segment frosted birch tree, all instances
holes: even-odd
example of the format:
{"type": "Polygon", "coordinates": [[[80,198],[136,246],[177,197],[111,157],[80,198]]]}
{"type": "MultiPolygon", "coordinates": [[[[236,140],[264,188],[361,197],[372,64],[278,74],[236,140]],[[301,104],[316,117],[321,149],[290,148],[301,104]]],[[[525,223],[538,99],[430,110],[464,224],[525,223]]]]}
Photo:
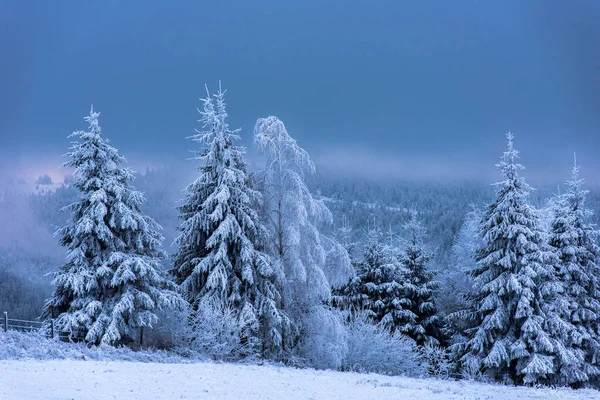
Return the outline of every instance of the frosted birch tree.
{"type": "Polygon", "coordinates": [[[477,249],[482,246],[482,240],[479,234],[482,215],[480,210],[471,203],[470,210],[464,217],[462,225],[451,249],[450,264],[450,269],[439,276],[440,287],[436,299],[441,312],[446,315],[444,329],[446,335],[454,342],[464,340],[464,333],[471,322],[456,313],[469,307],[468,299],[474,284],[467,271],[473,270],[476,266],[477,249]]]}
{"type": "Polygon", "coordinates": [[[68,249],[68,260],[54,276],[53,283],[56,287],[52,297],[46,301],[44,314],[46,318],[55,317],[57,330],[94,344],[113,344],[121,340],[136,337],[140,327],[150,327],[158,321],[155,311],[164,308],[180,308],[183,303],[176,291],[175,285],[166,280],[161,270],[161,261],[166,255],[161,249],[161,227],[151,218],[142,213],[141,208],[145,200],[143,194],[135,190],[132,185],[134,177],[131,171],[120,166],[126,161],[101,135],[98,112],[92,109],[85,119],[89,124],[89,131],[75,131],[71,136],[80,140],[74,142],[68,154],[70,160],[64,165],[73,169],[77,180],[73,184],[81,193],[81,199],[70,206],[71,218],[66,226],[57,231],[61,244],[68,249]]]}
{"type": "Polygon", "coordinates": [[[344,352],[343,328],[340,319],[330,307],[331,285],[344,285],[352,273],[348,253],[338,242],[320,232],[317,226],[332,223],[331,213],[322,201],[314,199],[304,181],[305,174],[314,174],[315,167],[306,151],[299,147],[296,142],[288,133],[282,121],[272,116],[257,120],[254,132],[255,144],[265,159],[265,167],[255,175],[257,184],[263,194],[263,214],[270,238],[269,249],[284,278],[282,282],[282,306],[289,314],[297,327],[299,335],[292,331],[286,332],[284,343],[297,344],[303,355],[314,360],[321,359],[329,365],[338,365],[344,352]]]}

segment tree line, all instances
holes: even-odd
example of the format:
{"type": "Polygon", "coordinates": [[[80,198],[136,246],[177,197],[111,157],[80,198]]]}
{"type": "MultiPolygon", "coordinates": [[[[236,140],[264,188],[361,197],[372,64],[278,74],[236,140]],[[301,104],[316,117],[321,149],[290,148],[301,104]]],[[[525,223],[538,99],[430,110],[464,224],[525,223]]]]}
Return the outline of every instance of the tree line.
{"type": "Polygon", "coordinates": [[[288,133],[283,122],[274,116],[257,119],[253,140],[265,166],[252,174],[247,168],[244,149],[234,143],[241,137],[228,124],[224,90],[220,89],[202,99],[201,127],[190,139],[199,146],[194,158],[198,165],[198,177],[188,185],[178,208],[180,223],[175,241],[176,252],[170,259],[162,250],[161,226],[141,211],[146,198],[133,185],[134,176],[117,150],[102,136],[98,111],[90,110],[87,131],[76,131],[66,166],[73,169],[80,198],[70,206],[71,220],[57,232],[62,245],[68,250],[67,260],[53,276],[54,293],[45,303],[43,318],[54,318],[58,329],[93,344],[120,345],[137,336],[139,328],[156,326],[160,315],[184,312],[189,345],[220,346],[222,356],[262,358],[307,365],[348,369],[349,348],[370,349],[356,342],[356,334],[371,342],[372,357],[385,357],[379,350],[396,346],[404,358],[408,349],[431,370],[445,369],[464,376],[521,384],[543,384],[581,386],[596,384],[600,371],[600,274],[596,231],[589,222],[590,213],[585,207],[586,192],[576,164],[566,193],[553,197],[550,208],[542,210],[531,205],[528,196],[531,190],[521,175],[512,134],[508,135],[509,146],[499,165],[504,180],[497,184],[496,200],[485,211],[471,210],[453,248],[453,262],[460,266],[442,286],[431,269],[432,252],[426,246],[420,211],[411,209],[409,221],[403,225],[404,240],[378,226],[369,226],[365,243],[355,243],[347,223],[331,235],[332,215],[324,200],[313,196],[306,181],[316,170],[309,156],[288,133]],[[453,293],[439,294],[451,282],[453,293]]]}

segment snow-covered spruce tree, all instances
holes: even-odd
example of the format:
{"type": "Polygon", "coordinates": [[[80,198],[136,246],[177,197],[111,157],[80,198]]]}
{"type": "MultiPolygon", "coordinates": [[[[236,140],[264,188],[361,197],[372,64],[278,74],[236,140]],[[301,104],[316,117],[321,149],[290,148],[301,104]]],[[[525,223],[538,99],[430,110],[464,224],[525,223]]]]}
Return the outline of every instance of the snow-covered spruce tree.
{"type": "Polygon", "coordinates": [[[562,208],[564,197],[558,193],[549,200],[548,206],[540,211],[541,221],[543,228],[543,242],[540,246],[544,263],[552,271],[552,275],[541,280],[538,284],[543,297],[543,303],[542,307],[545,317],[543,329],[550,334],[553,344],[555,356],[554,361],[554,373],[542,382],[554,385],[567,385],[578,386],[587,381],[589,376],[584,367],[584,353],[579,347],[581,337],[576,328],[570,321],[570,304],[567,286],[568,282],[563,281],[560,276],[561,262],[556,251],[550,244],[552,217],[562,208]]]}
{"type": "Polygon", "coordinates": [[[347,310],[353,315],[359,313],[371,319],[373,323],[379,324],[390,333],[407,333],[416,323],[417,317],[412,311],[408,310],[409,303],[407,299],[403,299],[404,290],[400,282],[402,274],[400,263],[391,248],[383,243],[383,235],[379,229],[374,228],[367,231],[367,240],[363,250],[362,260],[357,264],[356,274],[340,292],[338,303],[340,307],[347,310]]]}
{"type": "Polygon", "coordinates": [[[355,255],[358,250],[358,243],[351,240],[352,230],[346,217],[342,215],[342,226],[336,231],[336,238],[346,251],[349,257],[349,261],[352,269],[355,273],[351,275],[347,283],[340,286],[332,287],[332,295],[331,304],[338,309],[343,310],[345,315],[345,319],[349,322],[360,308],[360,294],[357,289],[361,279],[356,275],[359,265],[359,261],[355,255]]]}
{"type": "Polygon", "coordinates": [[[576,385],[581,384],[600,374],[600,267],[598,263],[600,251],[597,245],[597,233],[589,221],[592,212],[584,207],[588,191],[583,189],[584,180],[579,177],[579,167],[575,162],[572,172],[572,179],[567,182],[568,190],[564,195],[556,197],[551,207],[551,217],[549,239],[549,244],[556,258],[556,274],[562,287],[562,292],[552,307],[563,319],[561,326],[567,340],[566,344],[574,355],[574,362],[566,364],[562,363],[555,379],[555,383],[576,385]]]}
{"type": "Polygon", "coordinates": [[[541,223],[537,210],[528,204],[527,198],[531,189],[518,172],[525,167],[517,163],[518,151],[513,148],[513,134],[507,133],[508,149],[497,166],[501,169],[504,180],[496,184],[498,188],[496,201],[488,207],[482,222],[483,246],[478,250],[477,265],[470,273],[474,280],[474,292],[472,298],[474,327],[468,331],[468,340],[455,346],[463,355],[460,361],[464,370],[478,370],[493,379],[515,383],[532,383],[541,382],[555,372],[555,352],[560,348],[545,329],[545,315],[543,311],[544,300],[540,288],[544,282],[552,282],[551,266],[544,262],[543,245],[543,233],[540,228],[541,223]]]}
{"type": "Polygon", "coordinates": [[[264,169],[255,174],[256,182],[263,194],[263,217],[271,239],[269,249],[283,275],[282,288],[282,305],[298,329],[284,332],[284,342],[291,355],[300,355],[316,366],[339,367],[345,350],[342,321],[337,312],[330,307],[331,286],[340,286],[346,283],[352,272],[347,251],[335,240],[321,233],[317,225],[331,223],[333,217],[323,202],[313,198],[304,181],[305,173],[313,173],[315,168],[306,151],[299,147],[294,139],[289,136],[282,121],[275,117],[257,119],[254,134],[255,144],[266,160],[264,169]]]}
{"type": "Polygon", "coordinates": [[[166,254],[160,249],[162,237],[159,232],[161,228],[155,221],[141,212],[141,206],[145,200],[142,194],[134,189],[131,182],[134,177],[131,171],[119,166],[126,161],[102,136],[97,113],[92,110],[86,120],[89,124],[89,131],[77,131],[71,135],[81,140],[74,143],[67,155],[71,158],[64,166],[73,168],[77,179],[74,185],[81,193],[81,199],[69,207],[72,213],[70,222],[58,231],[61,244],[68,249],[68,261],[54,276],[53,283],[56,287],[52,296],[45,304],[44,318],[55,317],[57,329],[94,344],[110,344],[136,336],[140,327],[151,327],[157,320],[155,310],[163,308],[178,308],[184,303],[176,292],[176,286],[165,279],[161,271],[161,261],[166,254]]]}
{"type": "Polygon", "coordinates": [[[403,314],[408,317],[404,320],[400,320],[401,332],[412,338],[419,345],[439,345],[442,338],[441,323],[434,300],[434,291],[438,284],[433,279],[435,275],[426,268],[432,257],[424,248],[423,237],[425,230],[418,219],[416,210],[411,210],[411,218],[403,227],[408,233],[408,243],[401,256],[402,274],[400,278],[402,283],[402,293],[400,302],[407,312],[403,314]]]}
{"type": "Polygon", "coordinates": [[[345,249],[349,256],[352,262],[352,255],[358,243],[352,240],[352,227],[351,227],[347,217],[343,214],[342,219],[341,227],[337,229],[335,238],[339,243],[345,249]]]}
{"type": "Polygon", "coordinates": [[[171,272],[196,311],[202,313],[202,307],[212,307],[222,312],[233,309],[242,328],[240,340],[244,344],[251,340],[255,349],[261,351],[264,356],[276,357],[282,346],[282,330],[289,329],[289,319],[280,309],[281,298],[275,283],[279,275],[267,254],[262,251],[265,233],[254,207],[260,201],[260,194],[250,187],[243,158],[245,149],[234,145],[234,141],[239,139],[238,130],[231,130],[226,121],[227,115],[224,95],[220,87],[214,97],[207,91],[207,97],[203,99],[203,109],[200,113],[203,130],[190,138],[204,146],[195,159],[201,162],[199,177],[187,187],[183,204],[179,209],[182,222],[176,242],[178,247],[171,272]]]}

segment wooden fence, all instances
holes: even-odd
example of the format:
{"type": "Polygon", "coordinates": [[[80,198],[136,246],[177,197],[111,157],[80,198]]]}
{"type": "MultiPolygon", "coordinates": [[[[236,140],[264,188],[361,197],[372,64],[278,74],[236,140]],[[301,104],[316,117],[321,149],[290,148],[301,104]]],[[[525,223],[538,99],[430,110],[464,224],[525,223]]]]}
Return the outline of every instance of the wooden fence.
{"type": "MultiPolygon", "coordinates": [[[[55,329],[54,319],[50,319],[49,321],[36,321],[8,318],[8,312],[4,312],[2,327],[3,331],[6,332],[10,330],[25,332],[37,332],[44,333],[49,338],[53,339],[57,336],[60,340],[67,341],[73,341],[78,342],[84,340],[84,335],[81,333],[75,334],[57,331],[55,329]]],[[[139,345],[142,346],[144,338],[144,328],[141,326],[139,336],[139,345]]]]}
{"type": "Polygon", "coordinates": [[[4,312],[2,327],[3,331],[6,332],[10,330],[25,332],[35,332],[44,333],[49,338],[53,339],[57,337],[62,340],[72,340],[77,341],[82,339],[64,332],[56,332],[53,318],[48,321],[37,321],[9,318],[8,312],[4,312]]]}

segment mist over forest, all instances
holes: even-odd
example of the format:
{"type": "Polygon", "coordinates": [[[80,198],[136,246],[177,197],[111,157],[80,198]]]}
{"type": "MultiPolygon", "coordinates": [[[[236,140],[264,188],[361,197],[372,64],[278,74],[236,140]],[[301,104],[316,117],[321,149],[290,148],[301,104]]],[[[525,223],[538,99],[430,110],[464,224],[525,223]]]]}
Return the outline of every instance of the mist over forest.
{"type": "MultiPolygon", "coordinates": [[[[495,190],[491,182],[480,180],[455,180],[450,182],[352,177],[345,174],[320,172],[317,164],[317,175],[307,177],[307,183],[316,198],[323,199],[333,214],[333,225],[325,229],[334,235],[339,235],[338,229],[346,225],[351,229],[351,241],[357,244],[356,249],[365,241],[368,229],[378,227],[394,237],[390,240],[400,242],[404,234],[402,226],[410,218],[409,209],[416,207],[427,231],[425,242],[434,255],[431,268],[442,275],[457,268],[451,261],[452,246],[464,221],[465,214],[474,206],[481,209],[493,201],[495,190]]],[[[66,253],[53,233],[68,222],[69,214],[64,208],[78,199],[78,191],[69,184],[73,179],[68,170],[60,168],[65,177],[55,182],[44,174],[35,179],[5,179],[0,199],[0,309],[28,319],[38,319],[45,300],[52,291],[50,274],[65,261],[66,253]]],[[[174,252],[173,244],[179,224],[177,206],[181,204],[183,190],[196,173],[192,165],[168,168],[146,169],[137,173],[134,184],[148,198],[143,209],[163,227],[164,247],[169,254],[174,252]]],[[[561,185],[544,184],[531,194],[531,204],[543,208],[561,185]]],[[[600,190],[592,185],[587,204],[595,212],[592,219],[595,224],[600,224],[600,190]]],[[[170,261],[166,259],[165,270],[170,261]]]]}

